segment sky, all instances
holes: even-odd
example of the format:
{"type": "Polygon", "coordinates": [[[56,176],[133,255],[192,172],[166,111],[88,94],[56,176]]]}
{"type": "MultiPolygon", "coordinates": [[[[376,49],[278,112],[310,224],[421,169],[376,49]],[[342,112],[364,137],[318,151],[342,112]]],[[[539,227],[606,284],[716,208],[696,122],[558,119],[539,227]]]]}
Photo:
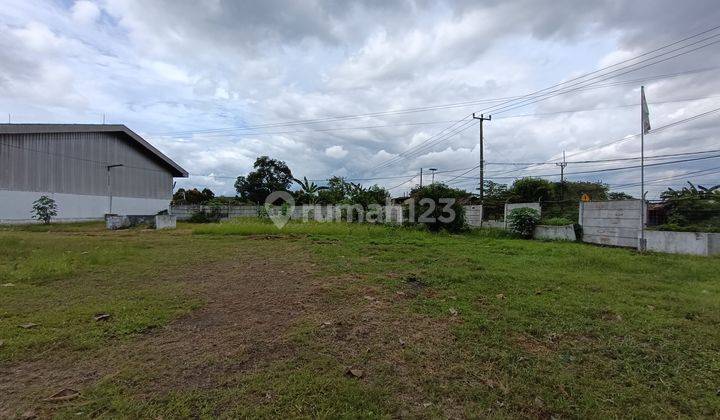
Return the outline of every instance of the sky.
{"type": "MultiPolygon", "coordinates": [[[[14,123],[111,123],[126,124],[191,173],[190,178],[177,180],[177,187],[208,187],[220,194],[234,195],[234,178],[251,170],[256,156],[267,155],[287,162],[295,176],[321,181],[335,175],[392,188],[393,195],[400,195],[419,182],[419,170],[424,167],[424,182],[430,182],[429,168],[437,168],[436,180],[472,191],[478,186],[478,124],[464,121],[473,112],[495,114],[484,124],[486,179],[505,184],[520,176],[542,176],[559,181],[559,168],[552,163],[567,152],[567,179],[599,181],[638,197],[640,169],[586,173],[600,169],[638,166],[638,160],[586,163],[577,161],[638,158],[640,124],[640,85],[645,85],[653,129],[720,108],[720,42],[720,28],[671,48],[678,48],[707,38],[707,47],[621,74],[610,73],[573,91],[526,104],[504,100],[538,91],[615,64],[720,25],[720,6],[716,0],[642,0],[572,1],[491,0],[483,1],[370,0],[366,2],[189,0],[5,0],[0,11],[0,110],[14,123]],[[509,165],[528,162],[551,162],[546,165],[509,165]]],[[[716,112],[645,136],[647,164],[685,159],[689,156],[656,159],[652,156],[720,149],[720,113],[716,112]]],[[[669,186],[678,187],[688,179],[703,185],[720,184],[720,157],[647,167],[648,195],[652,199],[669,186]]]]}

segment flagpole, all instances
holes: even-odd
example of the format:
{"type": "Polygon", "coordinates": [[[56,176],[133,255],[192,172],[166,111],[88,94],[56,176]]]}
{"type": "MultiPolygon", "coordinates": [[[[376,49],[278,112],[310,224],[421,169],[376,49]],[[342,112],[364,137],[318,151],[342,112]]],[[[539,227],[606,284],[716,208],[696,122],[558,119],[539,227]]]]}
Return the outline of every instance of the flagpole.
{"type": "Polygon", "coordinates": [[[645,217],[646,219],[645,200],[644,175],[644,144],[645,122],[645,115],[643,106],[644,96],[644,86],[641,86],[641,107],[640,105],[641,113],[641,228],[640,251],[645,251],[646,246],[645,243],[645,217]]]}

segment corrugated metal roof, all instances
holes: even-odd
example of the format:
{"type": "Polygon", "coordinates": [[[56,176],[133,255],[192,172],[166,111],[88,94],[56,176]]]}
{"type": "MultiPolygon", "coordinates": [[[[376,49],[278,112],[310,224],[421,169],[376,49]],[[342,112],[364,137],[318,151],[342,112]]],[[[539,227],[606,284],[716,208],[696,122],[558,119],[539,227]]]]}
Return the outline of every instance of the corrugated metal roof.
{"type": "Polygon", "coordinates": [[[106,132],[123,133],[132,141],[143,149],[149,152],[157,161],[166,166],[175,177],[188,177],[188,172],[172,160],[158,150],[140,136],[122,124],[6,124],[0,124],[0,134],[23,134],[46,133],[75,133],[106,132]]]}

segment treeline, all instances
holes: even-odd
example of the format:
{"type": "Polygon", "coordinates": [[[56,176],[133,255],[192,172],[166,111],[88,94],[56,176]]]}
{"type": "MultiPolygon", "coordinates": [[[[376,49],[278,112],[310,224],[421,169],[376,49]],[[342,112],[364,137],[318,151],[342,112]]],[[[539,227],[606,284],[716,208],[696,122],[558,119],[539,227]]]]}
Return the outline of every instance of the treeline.
{"type": "Polygon", "coordinates": [[[377,185],[366,187],[357,183],[349,182],[342,177],[334,176],[327,181],[327,185],[320,186],[304,177],[300,179],[295,177],[286,163],[266,156],[262,156],[257,158],[253,166],[253,170],[245,176],[239,176],[234,184],[237,195],[233,197],[216,197],[212,191],[206,188],[201,191],[194,189],[187,190],[181,188],[173,196],[172,204],[203,204],[207,205],[248,204],[256,205],[265,203],[266,198],[274,191],[284,191],[290,193],[298,205],[307,204],[358,204],[366,208],[371,204],[377,204],[384,205],[390,197],[389,191],[377,185]]]}

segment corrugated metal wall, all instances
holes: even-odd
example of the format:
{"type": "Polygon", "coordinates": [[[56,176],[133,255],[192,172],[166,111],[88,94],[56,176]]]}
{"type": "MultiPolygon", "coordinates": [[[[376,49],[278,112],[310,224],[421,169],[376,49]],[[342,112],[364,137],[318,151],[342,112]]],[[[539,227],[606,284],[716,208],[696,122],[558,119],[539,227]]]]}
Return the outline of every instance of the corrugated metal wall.
{"type": "Polygon", "coordinates": [[[114,196],[170,199],[172,194],[172,174],[150,157],[132,146],[129,140],[121,133],[44,133],[42,134],[0,134],[0,189],[20,191],[30,191],[98,195],[108,195],[107,178],[107,164],[123,164],[124,166],[111,169],[111,191],[114,196]]]}

